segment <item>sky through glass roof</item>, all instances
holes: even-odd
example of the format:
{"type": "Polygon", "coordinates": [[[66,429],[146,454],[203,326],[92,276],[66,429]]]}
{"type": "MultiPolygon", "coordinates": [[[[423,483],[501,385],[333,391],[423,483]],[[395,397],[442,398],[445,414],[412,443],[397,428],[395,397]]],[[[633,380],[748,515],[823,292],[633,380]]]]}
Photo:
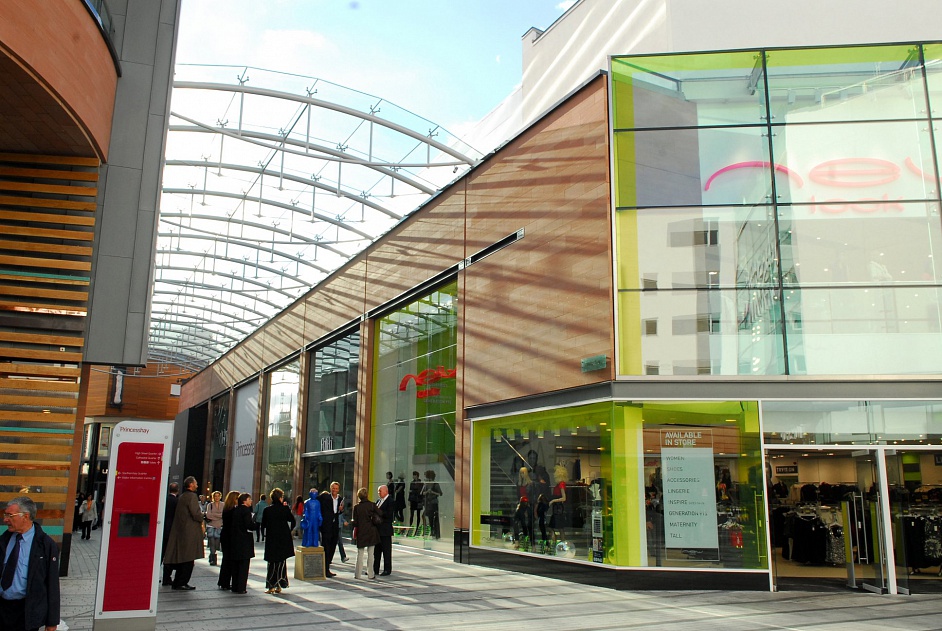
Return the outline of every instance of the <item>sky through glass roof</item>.
{"type": "Polygon", "coordinates": [[[204,367],[373,242],[450,181],[454,180],[481,158],[479,153],[436,124],[382,99],[320,79],[247,67],[181,65],[176,68],[163,181],[151,322],[150,359],[196,369],[204,367]]]}

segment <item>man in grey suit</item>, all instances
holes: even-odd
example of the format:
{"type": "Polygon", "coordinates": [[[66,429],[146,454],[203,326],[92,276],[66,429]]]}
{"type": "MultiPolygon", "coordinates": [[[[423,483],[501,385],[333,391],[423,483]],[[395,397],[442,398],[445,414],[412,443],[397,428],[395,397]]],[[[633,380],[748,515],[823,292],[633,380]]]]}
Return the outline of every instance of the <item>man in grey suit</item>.
{"type": "Polygon", "coordinates": [[[378,511],[382,516],[382,523],[377,528],[379,535],[379,544],[374,559],[373,569],[375,575],[390,576],[392,567],[391,555],[393,531],[393,520],[395,511],[394,504],[394,499],[390,494],[386,484],[378,486],[378,499],[376,503],[378,511]],[[380,573],[380,561],[382,557],[384,570],[380,573]]]}

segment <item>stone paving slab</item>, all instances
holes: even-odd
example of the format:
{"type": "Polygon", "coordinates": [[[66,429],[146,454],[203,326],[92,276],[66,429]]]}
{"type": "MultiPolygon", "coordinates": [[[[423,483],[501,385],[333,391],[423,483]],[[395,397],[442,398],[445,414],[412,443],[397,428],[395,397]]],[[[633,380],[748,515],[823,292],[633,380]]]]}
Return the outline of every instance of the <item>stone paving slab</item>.
{"type": "MultiPolygon", "coordinates": [[[[288,570],[291,586],[280,595],[264,595],[263,545],[258,543],[252,565],[247,595],[237,595],[215,588],[219,568],[210,567],[205,559],[197,561],[191,582],[198,590],[178,593],[167,588],[159,588],[157,628],[162,631],[257,631],[261,629],[367,629],[371,631],[507,629],[535,628],[562,631],[629,629],[684,631],[805,631],[942,630],[942,599],[935,595],[889,596],[851,592],[740,592],[726,591],[654,592],[624,592],[489,568],[455,564],[448,556],[394,545],[394,574],[374,580],[354,580],[352,563],[334,565],[337,578],[316,582],[295,581],[291,561],[288,570]]],[[[69,577],[62,579],[63,606],[62,617],[70,630],[92,630],[100,535],[96,530],[91,541],[74,542],[69,577]]]]}

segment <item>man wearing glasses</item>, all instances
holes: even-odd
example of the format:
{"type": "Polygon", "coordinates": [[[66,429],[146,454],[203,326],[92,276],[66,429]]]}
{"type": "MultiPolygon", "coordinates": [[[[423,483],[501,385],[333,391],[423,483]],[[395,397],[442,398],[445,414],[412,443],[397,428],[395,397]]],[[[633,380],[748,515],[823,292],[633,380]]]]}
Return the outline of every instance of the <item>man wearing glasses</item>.
{"type": "Polygon", "coordinates": [[[4,510],[3,517],[7,530],[0,537],[0,553],[4,562],[0,574],[0,629],[13,631],[56,630],[60,620],[59,551],[57,544],[34,521],[37,510],[35,502],[27,496],[11,499],[4,510]]]}

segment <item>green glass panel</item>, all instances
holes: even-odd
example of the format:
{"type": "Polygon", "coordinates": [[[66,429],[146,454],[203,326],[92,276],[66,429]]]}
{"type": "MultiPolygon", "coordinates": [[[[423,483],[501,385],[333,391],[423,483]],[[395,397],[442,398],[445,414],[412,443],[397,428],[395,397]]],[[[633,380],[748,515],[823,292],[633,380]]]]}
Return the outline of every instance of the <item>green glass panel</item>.
{"type": "Polygon", "coordinates": [[[835,121],[925,118],[926,100],[918,48],[910,45],[776,50],[767,52],[767,67],[772,123],[779,124],[812,123],[835,121]]]}
{"type": "Polygon", "coordinates": [[[703,569],[722,568],[766,569],[768,565],[765,525],[765,503],[757,402],[744,401],[678,402],[656,401],[625,403],[618,406],[635,409],[640,413],[623,415],[626,433],[641,433],[637,459],[628,463],[642,465],[634,472],[632,483],[643,487],[645,530],[646,565],[703,569]]]}
{"type": "Polygon", "coordinates": [[[612,459],[613,445],[611,402],[543,411],[475,422],[473,426],[473,440],[476,465],[472,499],[471,541],[475,545],[538,555],[608,564],[615,563],[615,542],[620,521],[614,512],[612,459]]]}
{"type": "Polygon", "coordinates": [[[451,282],[377,320],[372,423],[370,475],[369,485],[373,488],[386,480],[386,471],[409,480],[412,471],[418,471],[425,481],[437,485],[441,493],[435,514],[423,516],[429,527],[422,532],[431,546],[451,550],[454,521],[454,493],[457,317],[456,301],[457,283],[451,282]]]}
{"type": "Polygon", "coordinates": [[[621,131],[615,133],[616,207],[686,206],[742,204],[747,205],[770,203],[772,189],[768,139],[763,127],[727,127],[722,128],[631,131],[621,131]]]}
{"type": "Polygon", "coordinates": [[[926,44],[923,46],[924,66],[929,95],[930,110],[931,116],[937,118],[942,116],[942,44],[926,44]]]}
{"type": "Polygon", "coordinates": [[[937,199],[939,184],[933,157],[933,140],[925,121],[887,122],[858,122],[805,125],[791,125],[775,128],[773,139],[773,155],[777,170],[787,176],[777,178],[777,198],[780,203],[806,203],[815,205],[812,211],[825,214],[839,212],[831,209],[845,203],[878,204],[871,209],[874,214],[898,214],[900,200],[937,199]]]}
{"type": "Polygon", "coordinates": [[[637,318],[642,325],[634,343],[640,352],[638,365],[629,366],[623,363],[618,372],[624,375],[784,375],[784,344],[780,309],[777,291],[754,288],[733,290],[685,290],[619,291],[619,331],[625,330],[631,318],[637,318]]]}
{"type": "Polygon", "coordinates": [[[852,445],[885,444],[907,445],[918,444],[942,444],[942,401],[766,401],[762,403],[764,440],[766,444],[805,445],[839,444],[852,445]]]}
{"type": "Polygon", "coordinates": [[[757,52],[740,52],[642,57],[619,57],[612,60],[613,99],[615,112],[614,125],[616,129],[633,129],[719,125],[762,124],[766,118],[761,58],[757,52]]]}
{"type": "Polygon", "coordinates": [[[784,292],[785,315],[790,375],[894,375],[937,374],[942,371],[942,287],[887,286],[793,288],[784,292]]]}
{"type": "Polygon", "coordinates": [[[913,203],[875,204],[832,204],[825,206],[794,206],[779,208],[784,283],[786,287],[804,287],[901,284],[938,284],[942,278],[942,230],[938,203],[913,203]]]}
{"type": "Polygon", "coordinates": [[[472,500],[471,544],[537,555],[633,567],[678,567],[704,569],[764,569],[768,568],[761,454],[757,403],[733,401],[693,402],[659,402],[603,403],[530,413],[474,422],[472,432],[475,461],[472,500]],[[559,482],[564,481],[566,499],[561,508],[541,507],[540,496],[560,499],[559,482]],[[537,509],[528,506],[530,497],[537,497],[537,509]],[[704,536],[713,543],[703,547],[704,536]]]}
{"type": "Polygon", "coordinates": [[[772,206],[753,206],[749,207],[703,207],[638,209],[634,214],[638,232],[648,235],[663,235],[656,239],[644,239],[637,242],[637,274],[628,277],[626,269],[619,271],[619,289],[678,289],[701,288],[768,287],[778,285],[778,276],[774,211],[772,206]],[[663,265],[669,260],[670,266],[663,265]]]}

